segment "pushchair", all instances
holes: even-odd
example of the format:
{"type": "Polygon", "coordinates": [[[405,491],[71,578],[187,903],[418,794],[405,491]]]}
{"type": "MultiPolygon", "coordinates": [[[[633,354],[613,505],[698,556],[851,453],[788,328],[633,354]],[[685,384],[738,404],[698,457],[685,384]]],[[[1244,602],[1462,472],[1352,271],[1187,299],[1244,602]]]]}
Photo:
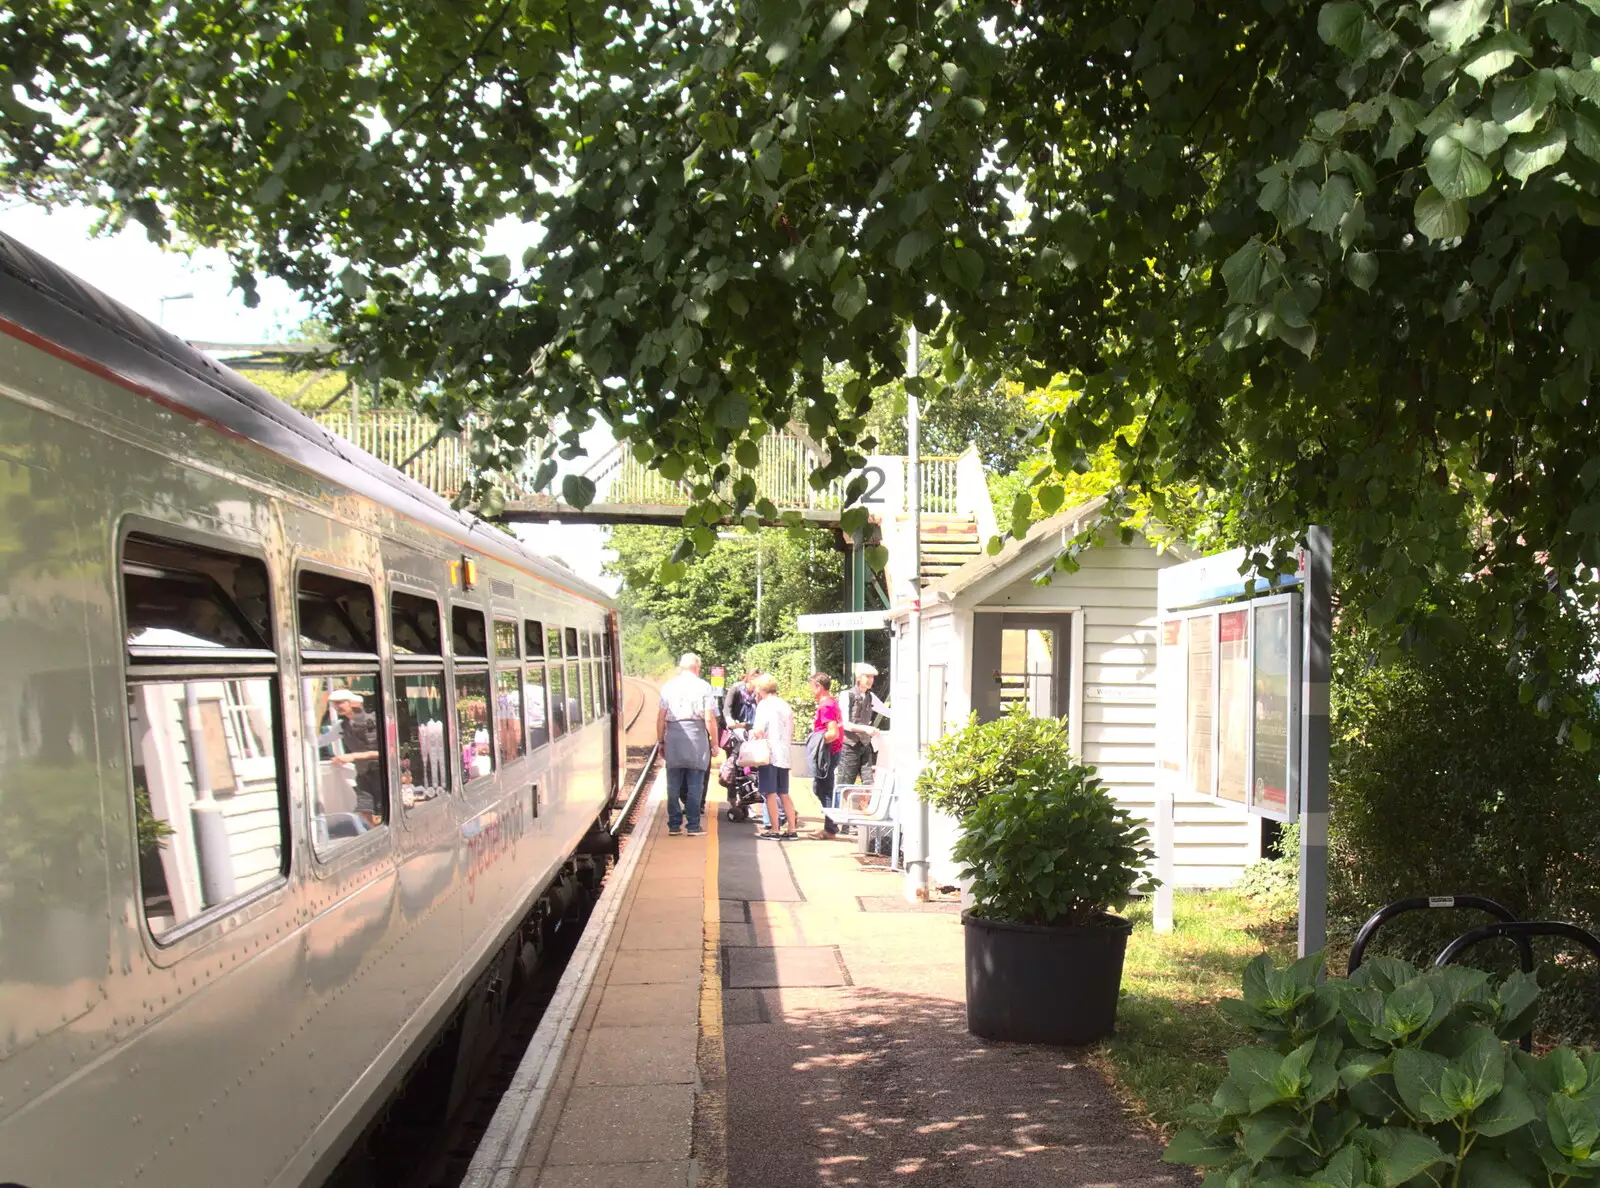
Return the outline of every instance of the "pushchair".
{"type": "Polygon", "coordinates": [[[741,746],[749,738],[749,726],[737,723],[723,733],[722,746],[726,756],[718,772],[719,781],[727,791],[727,820],[737,823],[749,821],[751,807],[762,805],[757,769],[738,766],[736,757],[741,746]]]}

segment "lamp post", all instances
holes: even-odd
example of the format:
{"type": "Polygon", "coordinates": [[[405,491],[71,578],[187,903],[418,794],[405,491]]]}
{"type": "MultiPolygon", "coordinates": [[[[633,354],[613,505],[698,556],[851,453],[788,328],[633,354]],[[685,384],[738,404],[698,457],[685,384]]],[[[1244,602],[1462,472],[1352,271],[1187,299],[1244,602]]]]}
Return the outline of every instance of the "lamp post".
{"type": "MultiPolygon", "coordinates": [[[[910,786],[914,786],[921,767],[922,693],[921,625],[920,602],[922,587],[920,568],[921,495],[920,468],[920,401],[916,390],[907,391],[907,505],[912,554],[910,579],[911,603],[901,661],[895,667],[901,675],[904,711],[900,731],[908,737],[899,749],[910,786]]],[[[927,899],[930,859],[930,818],[928,802],[913,793],[911,799],[905,850],[905,899],[912,901],[927,899]]],[[[919,335],[914,323],[909,330],[906,373],[909,379],[920,375],[919,335]]]]}
{"type": "Polygon", "coordinates": [[[158,299],[158,325],[164,328],[165,307],[168,302],[193,299],[195,295],[192,291],[178,294],[163,296],[158,299]]]}

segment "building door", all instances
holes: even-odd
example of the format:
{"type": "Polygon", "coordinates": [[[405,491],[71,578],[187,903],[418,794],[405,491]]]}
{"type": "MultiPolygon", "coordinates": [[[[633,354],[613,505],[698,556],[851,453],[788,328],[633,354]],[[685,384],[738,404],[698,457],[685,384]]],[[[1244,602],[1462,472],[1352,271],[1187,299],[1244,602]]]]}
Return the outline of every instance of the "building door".
{"type": "Polygon", "coordinates": [[[1071,613],[980,613],[975,616],[973,639],[973,706],[981,722],[992,720],[1019,704],[1035,717],[1065,717],[1068,710],[1068,675],[1070,671],[1071,613]]]}

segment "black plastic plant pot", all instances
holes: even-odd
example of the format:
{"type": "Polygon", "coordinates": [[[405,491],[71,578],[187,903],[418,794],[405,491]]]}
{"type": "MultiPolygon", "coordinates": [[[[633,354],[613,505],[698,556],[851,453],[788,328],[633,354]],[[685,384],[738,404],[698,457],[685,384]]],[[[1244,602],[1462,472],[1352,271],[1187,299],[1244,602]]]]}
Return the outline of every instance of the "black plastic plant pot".
{"type": "Polygon", "coordinates": [[[1126,946],[1133,924],[1110,914],[1088,926],[1043,926],[1015,924],[984,919],[969,912],[962,915],[965,932],[967,1024],[969,1032],[984,1039],[1056,1045],[1085,1045],[1113,1034],[1126,946]]]}

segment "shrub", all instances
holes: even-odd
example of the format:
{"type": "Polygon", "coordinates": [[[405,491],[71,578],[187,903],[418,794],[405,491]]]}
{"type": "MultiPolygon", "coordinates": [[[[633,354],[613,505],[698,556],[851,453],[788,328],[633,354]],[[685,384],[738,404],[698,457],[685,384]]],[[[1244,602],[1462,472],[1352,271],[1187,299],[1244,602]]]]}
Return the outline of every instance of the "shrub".
{"type": "Polygon", "coordinates": [[[961,820],[984,796],[1011,785],[1024,770],[1058,768],[1073,763],[1065,721],[1055,718],[1039,718],[1029,715],[1024,707],[1018,706],[995,720],[979,724],[974,713],[963,728],[935,742],[928,750],[925,765],[916,785],[919,793],[931,805],[961,820]]]}
{"type": "Polygon", "coordinates": [[[1178,1133],[1166,1151],[1167,1160],[1209,1168],[1205,1188],[1281,1185],[1448,1185],[1452,1188],[1522,1188],[1594,1181],[1600,1168],[1600,1057],[1560,1048],[1535,1058],[1504,1043],[1526,1029],[1539,992],[1533,980],[1517,972],[1498,983],[1484,972],[1457,967],[1419,971],[1396,958],[1374,958],[1347,981],[1319,981],[1322,959],[1316,955],[1279,970],[1263,956],[1245,970],[1243,1000],[1223,1000],[1225,1011],[1255,1035],[1257,1044],[1230,1052],[1227,1075],[1210,1103],[1191,1110],[1194,1126],[1178,1133]]]}
{"type": "Polygon", "coordinates": [[[1144,871],[1154,857],[1145,827],[1118,806],[1090,768],[1069,760],[1035,764],[1021,771],[1012,784],[984,795],[967,813],[953,855],[970,881],[976,915],[987,919],[1022,924],[1088,925],[1110,910],[1124,908],[1135,894],[1152,890],[1156,884],[1144,871]]]}
{"type": "Polygon", "coordinates": [[[1299,903],[1300,826],[1297,822],[1284,826],[1279,839],[1279,852],[1277,856],[1260,860],[1246,867],[1237,886],[1238,891],[1273,923],[1286,923],[1297,919],[1299,903]]]}
{"type": "MultiPolygon", "coordinates": [[[[1409,895],[1471,892],[1491,896],[1524,918],[1568,918],[1591,928],[1600,923],[1594,850],[1600,835],[1600,754],[1580,752],[1561,738],[1560,712],[1546,716],[1524,701],[1508,649],[1489,640],[1493,624],[1474,624],[1459,641],[1426,658],[1412,654],[1380,663],[1372,640],[1347,622],[1336,635],[1331,760],[1330,923],[1348,935],[1378,906],[1409,895]]],[[[1481,917],[1448,912],[1420,912],[1396,919],[1379,938],[1382,951],[1422,963],[1481,917]]],[[[1558,700],[1584,720],[1588,693],[1571,681],[1558,700]]]]}

